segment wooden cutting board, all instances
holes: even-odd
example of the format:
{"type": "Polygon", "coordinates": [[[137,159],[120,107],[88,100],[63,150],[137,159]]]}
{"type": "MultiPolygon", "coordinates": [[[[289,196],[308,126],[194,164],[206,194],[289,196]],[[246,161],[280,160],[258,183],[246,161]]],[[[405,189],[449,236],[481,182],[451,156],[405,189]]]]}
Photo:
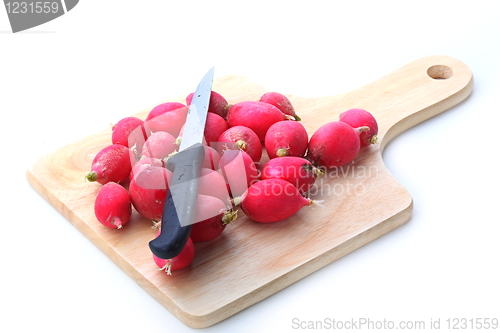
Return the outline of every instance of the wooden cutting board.
{"type": "MultiPolygon", "coordinates": [[[[93,203],[100,184],[84,182],[84,175],[90,170],[91,162],[98,151],[111,142],[111,128],[68,145],[38,160],[27,171],[28,181],[35,190],[133,279],[167,309],[188,326],[198,328],[210,326],[273,294],[298,280],[401,225],[410,218],[413,204],[411,196],[386,169],[381,156],[384,146],[399,133],[459,103],[469,95],[473,87],[472,73],[466,65],[455,59],[444,56],[430,56],[415,61],[361,88],[335,96],[312,98],[289,96],[310,135],[324,123],[338,119],[340,113],[350,108],[362,108],[371,112],[379,122],[379,143],[363,149],[353,163],[330,171],[322,178],[317,180],[317,189],[310,198],[324,201],[322,206],[307,206],[289,220],[268,224],[261,224],[250,220],[243,214],[215,240],[196,244],[196,256],[191,266],[170,276],[156,269],[147,244],[157,232],[151,229],[151,221],[142,218],[134,211],[131,221],[121,230],[109,229],[101,225],[94,216],[93,203]]],[[[227,98],[230,104],[245,100],[258,100],[262,94],[271,90],[240,76],[225,76],[215,80],[213,89],[227,98]]],[[[150,109],[145,109],[134,116],[144,119],[150,109]]],[[[184,102],[185,95],[168,101],[184,102]]]]}

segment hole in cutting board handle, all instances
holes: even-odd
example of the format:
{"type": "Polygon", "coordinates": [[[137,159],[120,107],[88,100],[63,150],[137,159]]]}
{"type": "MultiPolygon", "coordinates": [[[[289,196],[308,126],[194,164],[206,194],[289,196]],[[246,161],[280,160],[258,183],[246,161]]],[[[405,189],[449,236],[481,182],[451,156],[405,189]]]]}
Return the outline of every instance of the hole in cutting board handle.
{"type": "Polygon", "coordinates": [[[435,65],[430,67],[429,67],[427,71],[428,76],[436,80],[444,80],[449,78],[453,76],[453,71],[450,67],[443,65],[435,65]]]}

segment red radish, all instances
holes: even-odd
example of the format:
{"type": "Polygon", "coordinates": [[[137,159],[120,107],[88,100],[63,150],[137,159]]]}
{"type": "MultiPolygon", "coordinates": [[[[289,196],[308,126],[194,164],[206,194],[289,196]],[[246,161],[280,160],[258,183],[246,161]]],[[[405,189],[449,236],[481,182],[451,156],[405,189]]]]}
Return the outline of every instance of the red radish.
{"type": "MultiPolygon", "coordinates": [[[[226,99],[220,94],[214,91],[211,92],[211,93],[208,112],[216,114],[220,116],[225,119],[229,105],[226,99]]],[[[186,97],[186,101],[187,105],[190,105],[194,94],[193,92],[186,97]]]]}
{"type": "Polygon", "coordinates": [[[148,114],[146,118],[146,122],[160,115],[167,113],[167,112],[185,108],[186,107],[184,104],[176,102],[168,102],[157,105],[153,108],[148,114]]]}
{"type": "Polygon", "coordinates": [[[284,95],[280,93],[276,92],[268,92],[261,96],[259,101],[274,105],[278,108],[284,113],[288,115],[293,116],[295,120],[300,121],[301,119],[296,113],[294,108],[292,104],[288,98],[284,95]]]}
{"type": "Polygon", "coordinates": [[[307,157],[313,164],[329,168],[345,165],[353,160],[360,150],[360,143],[359,132],[365,128],[355,129],[343,122],[337,121],[333,121],[322,126],[312,135],[308,145],[308,150],[307,157]]]}
{"type": "Polygon", "coordinates": [[[167,132],[159,131],[151,134],[144,144],[142,151],[142,156],[148,158],[154,158],[163,159],[167,157],[171,154],[178,148],[175,142],[176,138],[167,132]]]}
{"type": "MultiPolygon", "coordinates": [[[[180,254],[173,258],[169,259],[161,259],[156,256],[152,253],[153,259],[156,264],[160,269],[165,271],[168,275],[172,275],[172,271],[177,270],[183,269],[190,265],[194,258],[195,252],[193,241],[189,238],[186,244],[180,254]]],[[[155,236],[157,237],[159,233],[155,236]]]]}
{"type": "Polygon", "coordinates": [[[227,223],[224,222],[224,214],[234,211],[227,211],[226,213],[222,213],[216,216],[212,217],[200,222],[193,224],[191,232],[190,237],[194,243],[209,241],[216,238],[222,234],[226,227],[227,223]]]}
{"type": "Polygon", "coordinates": [[[136,146],[142,147],[143,142],[144,143],[148,136],[144,127],[144,121],[136,117],[125,117],[116,123],[112,128],[112,144],[120,144],[125,146],[129,148],[136,146]]]}
{"type": "Polygon", "coordinates": [[[201,173],[198,184],[198,194],[202,194],[207,196],[211,196],[219,199],[226,205],[231,205],[230,197],[224,176],[220,173],[210,168],[202,168],[201,173]]]}
{"type": "Polygon", "coordinates": [[[275,106],[267,103],[256,101],[245,101],[234,104],[229,108],[226,119],[228,123],[229,127],[238,126],[238,125],[245,126],[253,130],[257,135],[261,141],[264,141],[266,132],[271,125],[279,121],[290,119],[294,117],[286,115],[275,106]]]}
{"type": "Polygon", "coordinates": [[[346,123],[352,127],[357,128],[365,126],[369,127],[369,131],[360,131],[360,143],[361,147],[366,147],[377,142],[378,126],[377,122],[373,115],[367,111],[363,109],[350,109],[340,114],[339,121],[346,123]]]}
{"type": "Polygon", "coordinates": [[[226,121],[219,115],[215,113],[209,112],[207,115],[206,125],[205,127],[204,134],[205,140],[207,145],[209,145],[213,142],[217,142],[221,134],[228,129],[228,125],[226,121]]]}
{"type": "Polygon", "coordinates": [[[296,213],[303,207],[315,203],[314,201],[303,197],[294,185],[287,181],[280,179],[265,179],[257,182],[250,186],[245,194],[240,198],[242,211],[252,220],[257,222],[268,223],[284,220],[292,216],[296,213]]]}
{"type": "Polygon", "coordinates": [[[97,220],[106,227],[120,229],[130,220],[132,209],[131,200],[127,191],[123,186],[113,182],[108,182],[99,189],[95,200],[94,209],[97,220]]]}
{"type": "Polygon", "coordinates": [[[162,107],[162,105],[170,103],[164,103],[152,109],[150,113],[151,117],[146,118],[145,126],[152,132],[164,131],[169,133],[176,138],[179,134],[180,131],[186,120],[188,109],[187,107],[180,103],[175,103],[172,110],[167,110],[171,107],[162,107]],[[163,110],[163,113],[159,112],[163,110]]]}
{"type": "MultiPolygon", "coordinates": [[[[218,139],[222,133],[228,129],[228,124],[223,118],[218,115],[214,113],[208,112],[206,122],[204,133],[203,144],[205,145],[209,145],[213,142],[217,142],[218,139]]],[[[180,145],[182,137],[184,130],[184,126],[183,126],[176,140],[176,145],[180,145]]]]}
{"type": "Polygon", "coordinates": [[[237,213],[233,211],[229,211],[225,204],[218,198],[206,195],[199,194],[197,198],[197,204],[195,220],[196,222],[192,226],[190,237],[193,242],[201,242],[210,240],[216,238],[223,232],[227,224],[233,221],[237,218],[237,213]]]}
{"type": "Polygon", "coordinates": [[[305,155],[308,143],[308,135],[303,125],[296,121],[279,121],[281,122],[274,123],[268,130],[265,137],[265,146],[268,156],[272,159],[276,157],[289,156],[294,156],[301,157],[305,155]]]}
{"type": "Polygon", "coordinates": [[[299,157],[285,156],[286,157],[275,158],[270,160],[262,167],[261,180],[270,179],[282,179],[287,181],[296,186],[300,193],[305,193],[309,191],[314,184],[316,179],[324,174],[324,172],[318,168],[314,167],[309,161],[304,158],[299,157]]]}
{"type": "Polygon", "coordinates": [[[143,158],[136,162],[133,166],[130,175],[130,180],[132,180],[135,176],[135,175],[139,174],[141,170],[148,166],[162,167],[164,166],[163,161],[157,158],[143,158]]]}
{"type": "Polygon", "coordinates": [[[240,196],[247,190],[250,185],[259,180],[259,174],[255,164],[251,158],[246,152],[239,150],[225,150],[223,153],[219,163],[220,170],[230,188],[232,198],[240,196]]]}
{"type": "MultiPolygon", "coordinates": [[[[226,142],[235,143],[238,149],[240,149],[244,151],[251,157],[254,162],[259,162],[261,158],[262,154],[262,146],[261,142],[259,138],[255,132],[249,128],[244,126],[233,126],[221,134],[217,141],[220,142],[226,142]]],[[[222,146],[224,150],[224,145],[222,145],[222,146]]]]}
{"type": "Polygon", "coordinates": [[[168,189],[168,184],[172,176],[172,172],[163,167],[145,166],[131,181],[129,187],[129,192],[132,203],[134,207],[143,217],[156,221],[161,220],[165,201],[168,189]]]}
{"type": "Polygon", "coordinates": [[[86,179],[91,182],[97,181],[99,183],[104,185],[109,182],[114,182],[119,183],[124,181],[129,177],[133,163],[135,163],[135,157],[132,151],[123,145],[113,144],[104,148],[98,152],[93,161],[90,172],[86,174],[86,179]]]}

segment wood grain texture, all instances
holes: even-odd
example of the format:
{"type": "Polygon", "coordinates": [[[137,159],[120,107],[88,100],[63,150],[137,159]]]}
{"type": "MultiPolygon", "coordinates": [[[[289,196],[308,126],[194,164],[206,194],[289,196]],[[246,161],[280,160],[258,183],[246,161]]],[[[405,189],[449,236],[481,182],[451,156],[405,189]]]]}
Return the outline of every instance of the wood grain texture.
{"type": "MultiPolygon", "coordinates": [[[[101,225],[94,216],[93,205],[100,184],[86,182],[84,178],[96,153],[110,142],[111,128],[68,145],[36,161],[27,171],[27,179],[32,187],[133,279],[167,309],[188,326],[198,328],[210,326],[269,296],[365,244],[403,224],[411,217],[412,197],[393,177],[384,166],[381,153],[386,144],[399,133],[459,103],[469,95],[472,89],[472,73],[466,65],[455,59],[443,56],[432,56],[417,60],[368,85],[340,95],[316,98],[289,96],[310,135],[324,123],[338,119],[339,113],[350,108],[364,108],[375,116],[379,124],[379,143],[363,149],[353,163],[329,171],[324,177],[317,180],[317,189],[310,198],[324,201],[322,206],[307,206],[291,218],[277,223],[263,224],[252,222],[241,213],[236,222],[228,226],[222,236],[212,241],[196,244],[196,256],[191,266],[170,276],[156,270],[147,243],[156,235],[149,222],[134,211],[131,221],[121,230],[109,229],[101,225]]],[[[226,76],[215,80],[213,89],[227,98],[230,103],[246,100],[256,100],[264,93],[271,90],[240,76],[226,76]]],[[[144,119],[150,109],[145,109],[134,116],[144,119]]],[[[185,96],[168,100],[183,102],[185,96]]]]}

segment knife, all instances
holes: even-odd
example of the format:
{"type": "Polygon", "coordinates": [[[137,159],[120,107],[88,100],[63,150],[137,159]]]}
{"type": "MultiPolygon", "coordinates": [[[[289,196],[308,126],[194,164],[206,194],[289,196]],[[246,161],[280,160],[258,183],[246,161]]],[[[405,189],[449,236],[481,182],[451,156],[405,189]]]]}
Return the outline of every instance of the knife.
{"type": "Polygon", "coordinates": [[[195,219],[198,184],[205,153],[202,143],[212,87],[214,72],[213,66],[199,83],[189,107],[179,152],[168,159],[167,167],[173,174],[170,182],[162,216],[160,234],[156,238],[149,242],[149,247],[153,254],[162,259],[170,259],[180,254],[188,240],[195,219]]]}

